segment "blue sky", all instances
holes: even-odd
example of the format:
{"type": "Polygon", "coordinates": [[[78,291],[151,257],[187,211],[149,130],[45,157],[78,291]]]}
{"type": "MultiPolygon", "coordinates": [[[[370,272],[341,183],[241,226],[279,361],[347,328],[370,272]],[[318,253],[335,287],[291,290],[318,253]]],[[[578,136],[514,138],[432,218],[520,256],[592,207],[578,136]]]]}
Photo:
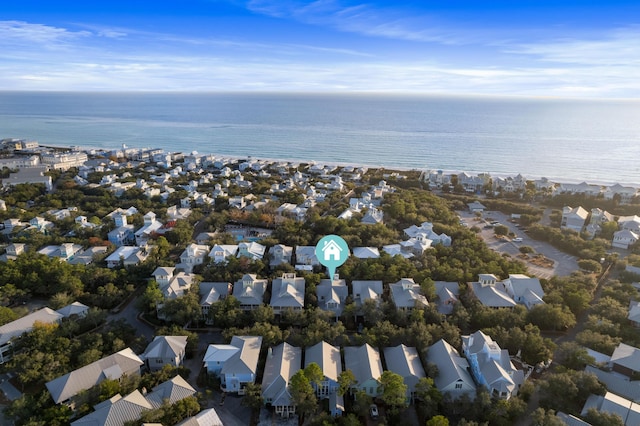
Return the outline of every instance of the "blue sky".
{"type": "Polygon", "coordinates": [[[543,0],[467,1],[249,0],[197,0],[163,1],[129,0],[24,0],[0,2],[0,90],[164,91],[400,92],[404,93],[626,98],[640,98],[640,1],[549,1],[543,0]]]}

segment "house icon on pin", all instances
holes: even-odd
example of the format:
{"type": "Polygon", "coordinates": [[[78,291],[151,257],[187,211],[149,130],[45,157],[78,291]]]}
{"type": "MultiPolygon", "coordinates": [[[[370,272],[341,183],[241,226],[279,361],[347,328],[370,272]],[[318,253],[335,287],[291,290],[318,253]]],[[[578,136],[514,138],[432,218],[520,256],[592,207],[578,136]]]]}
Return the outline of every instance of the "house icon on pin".
{"type": "Polygon", "coordinates": [[[344,250],[333,240],[325,241],[322,249],[324,261],[340,261],[341,257],[341,252],[344,250]]]}

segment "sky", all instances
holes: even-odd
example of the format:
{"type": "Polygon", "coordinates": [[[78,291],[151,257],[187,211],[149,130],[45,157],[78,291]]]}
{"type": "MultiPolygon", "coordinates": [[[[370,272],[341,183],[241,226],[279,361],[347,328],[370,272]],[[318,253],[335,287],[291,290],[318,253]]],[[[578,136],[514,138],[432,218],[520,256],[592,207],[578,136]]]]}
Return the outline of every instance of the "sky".
{"type": "Polygon", "coordinates": [[[636,0],[569,1],[525,0],[484,1],[440,0],[389,1],[367,0],[192,0],[158,1],[136,0],[22,0],[0,2],[0,90],[87,91],[182,91],[205,92],[230,91],[293,92],[369,92],[462,95],[470,94],[549,97],[640,98],[640,3],[636,0]]]}

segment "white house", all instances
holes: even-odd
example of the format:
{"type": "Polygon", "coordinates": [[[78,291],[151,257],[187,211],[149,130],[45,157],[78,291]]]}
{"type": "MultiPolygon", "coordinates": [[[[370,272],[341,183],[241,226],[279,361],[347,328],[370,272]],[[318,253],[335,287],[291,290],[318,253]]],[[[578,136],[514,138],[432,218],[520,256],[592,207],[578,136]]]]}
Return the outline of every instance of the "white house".
{"type": "Polygon", "coordinates": [[[392,300],[397,309],[406,310],[410,310],[416,307],[424,307],[428,306],[428,302],[426,298],[422,293],[420,286],[414,282],[413,278],[404,278],[397,282],[389,285],[392,300]]]}
{"type": "Polygon", "coordinates": [[[302,363],[302,348],[294,347],[285,342],[269,350],[264,370],[262,385],[262,395],[265,404],[273,407],[276,414],[286,418],[295,414],[296,408],[288,389],[289,381],[294,374],[301,369],[302,363]]]}
{"type": "Polygon", "coordinates": [[[114,268],[118,267],[122,264],[125,266],[136,265],[145,260],[148,256],[148,252],[145,248],[129,246],[122,246],[117,248],[114,252],[105,259],[108,268],[114,268]]]}
{"type": "Polygon", "coordinates": [[[238,245],[227,245],[217,244],[212,247],[210,251],[209,256],[214,263],[226,263],[228,257],[234,257],[238,251],[238,245]]]}
{"type": "Polygon", "coordinates": [[[438,375],[433,379],[438,390],[443,394],[447,393],[454,399],[466,394],[473,398],[476,390],[476,385],[470,373],[470,367],[468,361],[459,354],[457,350],[444,340],[440,339],[429,347],[426,359],[427,363],[435,365],[438,370],[438,375]]]}
{"type": "Polygon", "coordinates": [[[211,306],[221,300],[224,300],[227,296],[231,294],[233,287],[231,283],[225,282],[202,282],[199,284],[200,306],[201,306],[202,318],[209,324],[213,324],[212,320],[209,317],[209,313],[211,306]]]}
{"type": "Polygon", "coordinates": [[[333,280],[327,279],[322,279],[316,288],[318,308],[327,311],[333,312],[336,318],[342,315],[345,305],[346,299],[348,295],[348,288],[346,284],[346,281],[336,276],[333,280]]]}
{"type": "Polygon", "coordinates": [[[358,347],[348,346],[344,348],[345,370],[351,370],[354,375],[356,380],[356,384],[352,386],[351,392],[363,391],[368,395],[374,398],[381,395],[380,383],[379,380],[382,375],[383,370],[380,355],[378,350],[366,344],[358,347]]]}
{"type": "Polygon", "coordinates": [[[140,357],[144,362],[147,368],[151,371],[156,371],[161,369],[166,365],[171,365],[176,367],[182,365],[186,352],[187,340],[187,336],[155,336],[153,341],[147,346],[144,352],[140,357]]]}
{"type": "Polygon", "coordinates": [[[462,336],[462,346],[463,352],[469,363],[472,375],[478,384],[486,387],[490,394],[494,397],[507,400],[518,393],[520,387],[524,382],[524,374],[522,370],[517,370],[511,361],[507,350],[502,350],[497,343],[480,331],[478,331],[468,336],[462,336]]]}
{"type": "Polygon", "coordinates": [[[513,307],[517,304],[507,292],[504,283],[500,282],[494,274],[479,274],[479,278],[478,282],[469,283],[469,288],[474,295],[484,306],[496,308],[507,307],[513,307]]]}
{"type": "Polygon", "coordinates": [[[12,340],[21,336],[25,333],[30,332],[33,328],[35,323],[50,324],[60,322],[64,315],[46,307],[1,326],[0,327],[0,364],[10,360],[13,354],[13,347],[12,340]]]}
{"type": "Polygon", "coordinates": [[[382,281],[364,280],[354,280],[352,283],[352,292],[353,300],[359,310],[360,311],[366,300],[375,300],[379,305],[383,292],[383,285],[382,281]]]}
{"type": "Polygon", "coordinates": [[[264,303],[264,296],[267,286],[267,279],[258,279],[255,274],[245,274],[242,278],[234,283],[233,290],[233,295],[240,303],[240,308],[244,310],[251,310],[255,309],[264,303]]]}
{"type": "Polygon", "coordinates": [[[210,247],[206,245],[200,245],[191,243],[187,246],[183,252],[180,257],[180,264],[176,267],[181,267],[184,271],[188,273],[192,272],[195,266],[203,264],[208,255],[210,251],[210,247]]]}
{"type": "Polygon", "coordinates": [[[412,402],[415,397],[416,386],[421,378],[427,377],[426,375],[416,348],[414,347],[408,347],[403,344],[393,347],[388,347],[384,349],[384,356],[386,363],[387,369],[403,377],[404,384],[407,386],[407,400],[412,402]]]}
{"type": "Polygon", "coordinates": [[[296,261],[296,265],[303,265],[316,266],[320,265],[320,264],[316,256],[315,250],[315,246],[296,246],[295,253],[296,261]]]}
{"type": "Polygon", "coordinates": [[[434,284],[437,297],[437,307],[439,314],[448,315],[452,314],[455,304],[459,302],[459,286],[458,282],[452,282],[436,281],[434,284]]]}
{"type": "Polygon", "coordinates": [[[522,274],[510,274],[508,279],[503,281],[504,287],[508,295],[517,303],[523,305],[529,309],[538,304],[543,304],[544,292],[538,278],[532,278],[522,274]]]}
{"type": "Polygon", "coordinates": [[[262,341],[262,336],[233,336],[229,345],[209,345],[203,361],[208,373],[214,373],[218,375],[221,381],[221,389],[225,392],[237,393],[244,396],[244,389],[248,383],[255,383],[258,362],[262,341]]]}
{"type": "Polygon", "coordinates": [[[582,232],[585,225],[586,220],[588,216],[589,212],[580,206],[573,208],[569,206],[564,206],[562,213],[561,228],[565,229],[569,229],[578,232],[582,232]]]}
{"type": "Polygon", "coordinates": [[[324,378],[321,384],[312,384],[315,390],[317,397],[321,399],[327,398],[338,390],[338,378],[342,371],[342,363],[340,349],[329,344],[323,341],[305,349],[305,367],[312,363],[316,363],[323,372],[324,378]]]}
{"type": "Polygon", "coordinates": [[[256,242],[240,242],[238,245],[238,250],[237,257],[247,257],[252,260],[262,260],[266,251],[266,247],[256,242]]]}
{"type": "Polygon", "coordinates": [[[269,263],[271,267],[277,266],[283,264],[290,264],[293,253],[293,247],[287,246],[282,244],[278,244],[273,246],[269,250],[269,257],[270,261],[269,263]]]}
{"type": "Polygon", "coordinates": [[[272,294],[270,304],[276,314],[280,314],[289,309],[296,310],[302,310],[304,307],[305,283],[304,277],[297,277],[295,273],[284,273],[281,277],[273,280],[272,285],[272,294]]]}
{"type": "Polygon", "coordinates": [[[622,229],[614,233],[612,243],[612,247],[627,249],[637,243],[640,238],[640,234],[639,234],[627,229],[622,229]]]}

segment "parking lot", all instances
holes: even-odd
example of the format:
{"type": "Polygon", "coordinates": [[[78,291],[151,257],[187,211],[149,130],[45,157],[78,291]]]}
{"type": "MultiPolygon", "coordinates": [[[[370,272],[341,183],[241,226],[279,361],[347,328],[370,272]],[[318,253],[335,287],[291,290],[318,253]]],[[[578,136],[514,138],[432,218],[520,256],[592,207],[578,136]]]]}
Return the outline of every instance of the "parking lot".
{"type": "Polygon", "coordinates": [[[529,272],[539,278],[548,279],[555,275],[560,276],[566,276],[579,269],[577,263],[577,258],[562,252],[549,244],[535,240],[529,237],[511,221],[511,217],[500,212],[490,211],[484,213],[479,219],[474,213],[466,212],[458,212],[462,222],[469,227],[475,226],[480,229],[479,234],[490,249],[500,253],[506,253],[515,258],[520,254],[519,247],[530,246],[536,252],[553,261],[553,267],[548,268],[536,265],[530,262],[526,262],[529,272]],[[509,227],[509,233],[514,233],[516,239],[523,239],[517,243],[510,238],[496,238],[493,226],[489,226],[492,222],[509,227]]]}

